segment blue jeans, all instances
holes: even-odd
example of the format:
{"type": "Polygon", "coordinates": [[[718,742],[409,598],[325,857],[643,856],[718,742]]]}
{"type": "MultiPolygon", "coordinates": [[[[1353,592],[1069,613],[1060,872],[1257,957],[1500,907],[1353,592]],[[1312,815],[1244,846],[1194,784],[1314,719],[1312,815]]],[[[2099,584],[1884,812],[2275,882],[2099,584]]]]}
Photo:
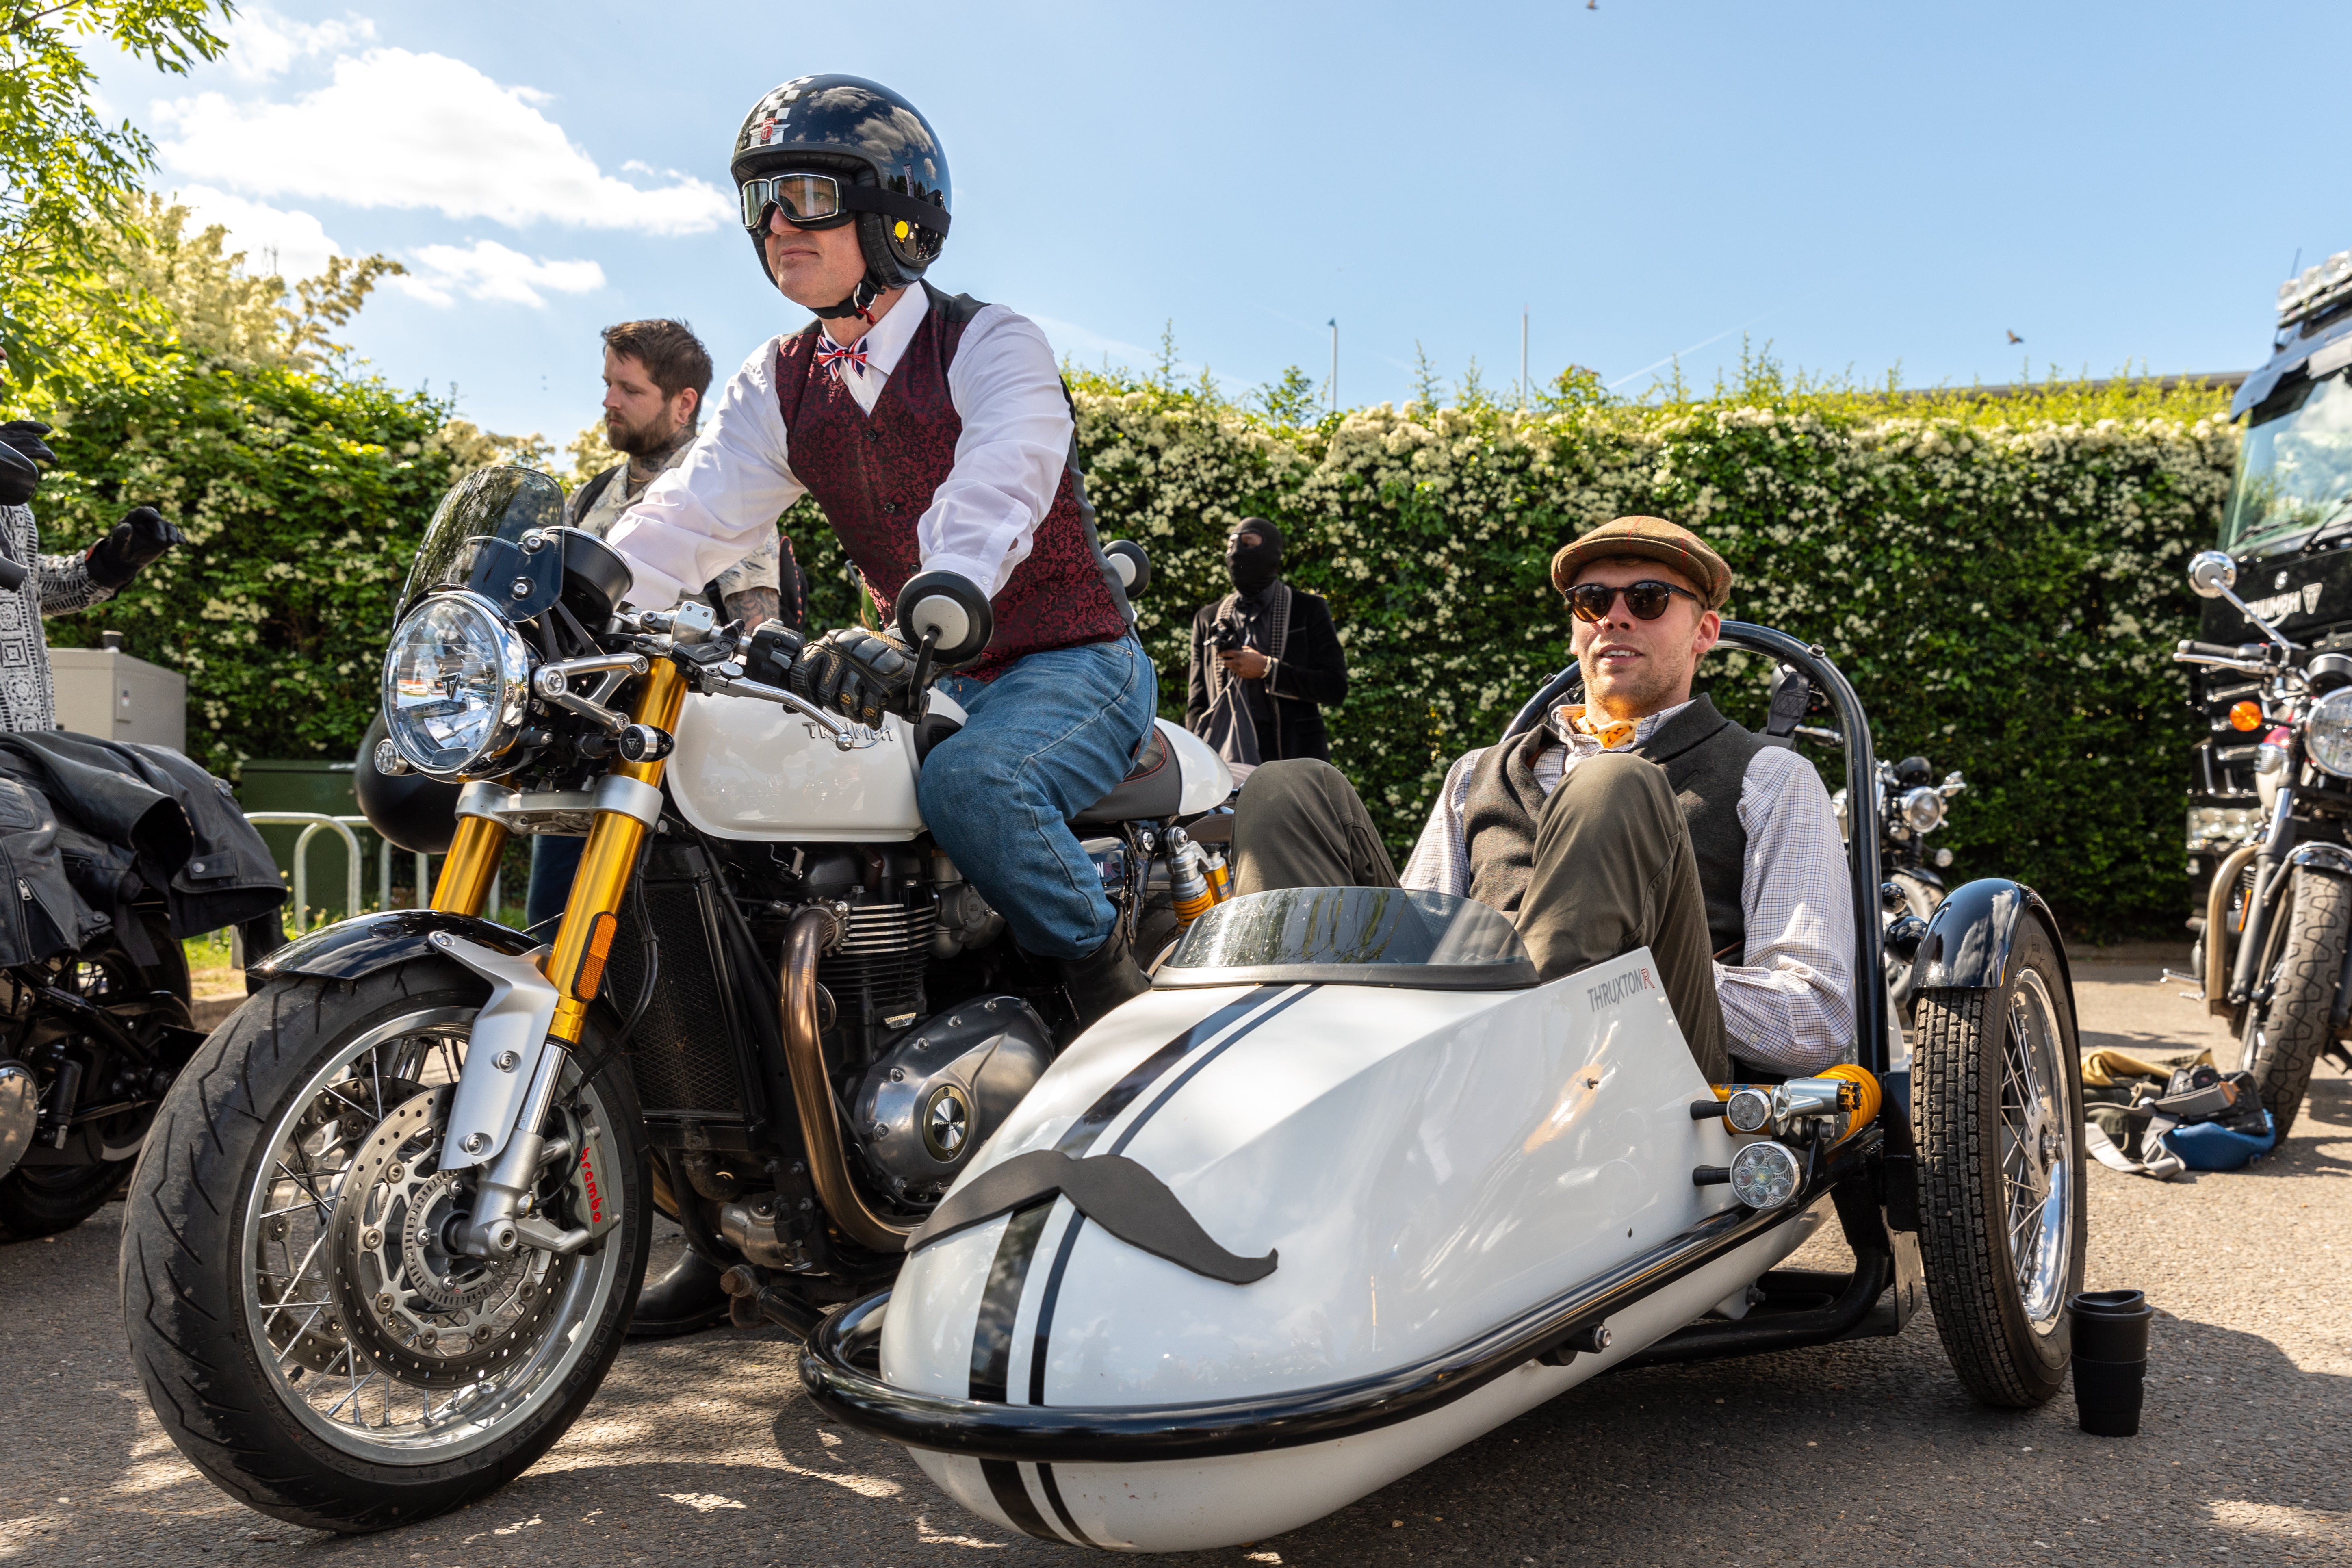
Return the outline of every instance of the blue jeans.
{"type": "MultiPolygon", "coordinates": [[[[526,926],[535,926],[562,916],[587,840],[583,837],[541,836],[533,837],[530,880],[526,899],[526,926]]],[[[553,941],[552,930],[541,934],[544,941],[553,941]]]]}
{"type": "Polygon", "coordinates": [[[1101,947],[1112,932],[1115,910],[1067,819],[1109,793],[1127,773],[1156,712],[1156,674],[1138,641],[1129,638],[1045,651],[1020,658],[990,682],[952,676],[937,684],[971,715],[963,730],[931,751],[921,767],[918,799],[933,838],[990,905],[1003,914],[1020,946],[1041,958],[1085,957],[1101,947]]]}

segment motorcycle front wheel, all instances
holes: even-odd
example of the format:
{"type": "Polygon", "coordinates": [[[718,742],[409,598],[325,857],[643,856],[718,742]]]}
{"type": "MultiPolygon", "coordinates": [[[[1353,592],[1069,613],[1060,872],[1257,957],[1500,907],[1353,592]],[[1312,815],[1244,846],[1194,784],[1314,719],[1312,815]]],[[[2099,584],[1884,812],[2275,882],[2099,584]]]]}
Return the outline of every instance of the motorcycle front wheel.
{"type": "MultiPolygon", "coordinates": [[[[649,1157],[627,1065],[593,1031],[560,1083],[555,1115],[576,1147],[601,1141],[604,1210],[618,1221],[572,1258],[526,1247],[508,1260],[482,1262],[446,1250],[447,1216],[467,1195],[461,1173],[438,1171],[439,1137],[485,985],[466,969],[434,959],[414,961],[350,983],[282,976],[249,1000],[203,1047],[166,1098],[132,1181],[118,1268],[131,1351],[161,1423],[185,1456],[223,1489],[257,1510],[293,1523],[341,1532],[368,1532],[430,1517],[488,1494],[529,1467],[566,1430],[596,1390],[622,1343],[646,1255],[649,1157]],[[348,1178],[365,1207],[337,1225],[348,1178]]],[[[543,1171],[541,1212],[562,1213],[574,1172],[559,1159],[543,1171]]]]}
{"type": "Polygon", "coordinates": [[[2271,1113],[2277,1140],[2283,1143],[2298,1115],[2316,1059],[2333,1039],[2333,1016],[2352,918],[2352,886],[2340,877],[2307,868],[2295,868],[2288,891],[2285,936],[2273,968],[2263,979],[2268,1000],[2248,1007],[2240,1048],[2240,1067],[2255,1078],[2263,1106],[2271,1113]]]}

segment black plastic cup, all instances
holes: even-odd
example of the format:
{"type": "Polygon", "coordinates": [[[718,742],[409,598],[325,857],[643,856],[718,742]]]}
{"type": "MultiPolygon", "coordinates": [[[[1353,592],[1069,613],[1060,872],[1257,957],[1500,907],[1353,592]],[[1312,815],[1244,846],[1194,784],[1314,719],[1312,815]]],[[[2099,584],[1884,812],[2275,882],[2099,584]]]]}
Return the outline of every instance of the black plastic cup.
{"type": "Polygon", "coordinates": [[[2140,1290],[2114,1290],[2077,1294],[2069,1300],[2074,1351],[2073,1372],[2080,1429],[2091,1435],[2122,1436],[2137,1435],[2143,1405],[2148,1332],[2154,1311],[2140,1290]]]}

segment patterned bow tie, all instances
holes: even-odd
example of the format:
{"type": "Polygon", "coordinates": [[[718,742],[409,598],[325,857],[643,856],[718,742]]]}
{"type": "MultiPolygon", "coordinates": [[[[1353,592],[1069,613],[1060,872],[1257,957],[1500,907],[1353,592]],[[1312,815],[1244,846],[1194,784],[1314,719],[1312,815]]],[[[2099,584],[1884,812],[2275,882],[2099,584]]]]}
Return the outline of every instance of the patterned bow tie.
{"type": "Polygon", "coordinates": [[[1585,707],[1573,706],[1561,710],[1574,729],[1600,741],[1604,750],[1612,750],[1633,740],[1637,730],[1636,723],[1605,719],[1589,718],[1585,707]]]}
{"type": "Polygon", "coordinates": [[[862,374],[869,368],[866,337],[861,337],[855,345],[848,347],[831,346],[830,340],[821,338],[814,356],[819,368],[835,368],[838,375],[845,362],[862,374]]]}

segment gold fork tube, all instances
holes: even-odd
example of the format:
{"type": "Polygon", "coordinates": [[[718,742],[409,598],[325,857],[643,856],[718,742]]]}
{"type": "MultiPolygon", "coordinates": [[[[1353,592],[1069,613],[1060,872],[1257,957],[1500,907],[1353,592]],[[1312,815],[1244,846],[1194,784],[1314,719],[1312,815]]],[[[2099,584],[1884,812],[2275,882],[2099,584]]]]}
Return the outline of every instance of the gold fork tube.
{"type": "MultiPolygon", "coordinates": [[[[595,815],[545,970],[561,993],[550,1034],[569,1044],[577,1044],[584,1029],[588,1000],[577,994],[581,973],[599,916],[617,914],[648,830],[643,823],[625,813],[605,811],[595,815]]],[[[635,721],[674,734],[686,691],[683,675],[675,664],[666,659],[654,663],[631,716],[635,721]]],[[[660,761],[633,763],[614,760],[611,773],[657,787],[667,764],[660,761]]]]}
{"type": "Polygon", "coordinates": [[[497,874],[509,832],[502,824],[482,817],[468,816],[460,818],[434,889],[430,908],[438,911],[474,916],[481,913],[497,874]]]}

